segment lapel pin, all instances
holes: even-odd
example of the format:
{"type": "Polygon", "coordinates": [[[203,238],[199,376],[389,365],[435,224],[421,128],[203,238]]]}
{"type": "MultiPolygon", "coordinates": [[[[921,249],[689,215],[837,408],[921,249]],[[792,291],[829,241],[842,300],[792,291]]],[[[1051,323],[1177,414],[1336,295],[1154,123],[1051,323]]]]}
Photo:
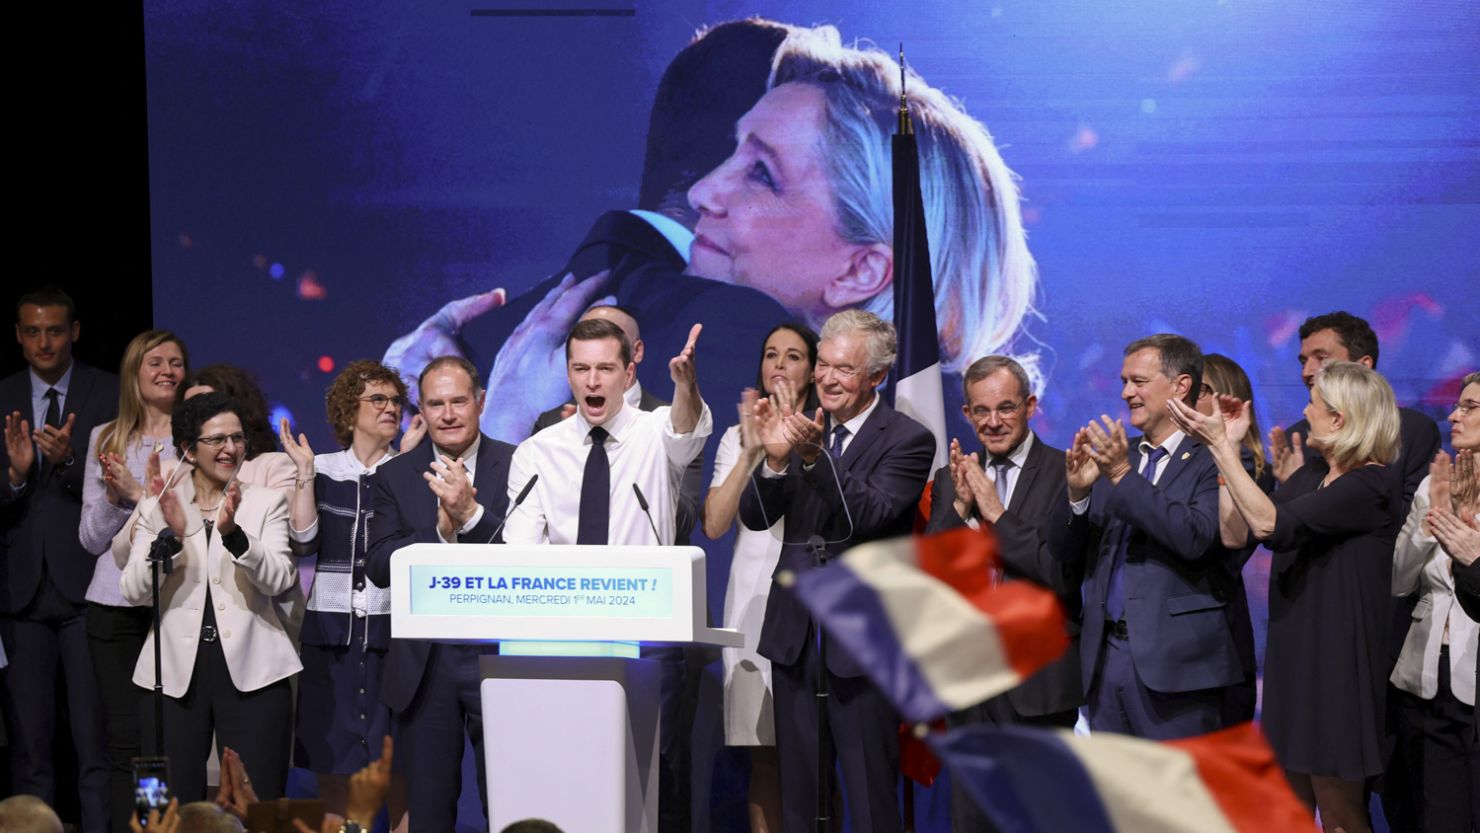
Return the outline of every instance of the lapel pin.
{"type": "Polygon", "coordinates": [[[1180,458],[1183,462],[1190,458],[1190,451],[1184,451],[1180,458]]]}

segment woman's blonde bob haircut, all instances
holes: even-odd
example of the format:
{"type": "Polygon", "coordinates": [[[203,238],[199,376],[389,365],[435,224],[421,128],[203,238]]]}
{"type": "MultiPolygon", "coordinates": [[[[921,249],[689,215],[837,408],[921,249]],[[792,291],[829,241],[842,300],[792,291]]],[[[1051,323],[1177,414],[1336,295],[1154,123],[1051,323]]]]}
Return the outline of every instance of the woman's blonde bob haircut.
{"type": "Polygon", "coordinates": [[[1334,464],[1350,469],[1372,462],[1390,464],[1396,460],[1400,451],[1400,419],[1394,393],[1385,378],[1374,370],[1355,362],[1332,362],[1324,367],[1315,377],[1314,387],[1329,410],[1344,417],[1343,426],[1327,436],[1310,436],[1311,443],[1334,464]]]}

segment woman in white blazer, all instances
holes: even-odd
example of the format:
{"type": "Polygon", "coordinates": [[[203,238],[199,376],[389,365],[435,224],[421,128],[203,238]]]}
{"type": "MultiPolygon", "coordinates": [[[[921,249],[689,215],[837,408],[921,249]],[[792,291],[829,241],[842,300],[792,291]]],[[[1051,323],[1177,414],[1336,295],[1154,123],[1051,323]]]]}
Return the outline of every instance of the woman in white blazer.
{"type": "MultiPolygon", "coordinates": [[[[138,525],[120,584],[127,603],[148,605],[151,598],[150,550],[158,540],[172,553],[173,570],[160,584],[161,630],[160,636],[166,754],[171,760],[171,787],[183,803],[205,798],[205,772],[213,735],[240,754],[258,796],[266,801],[280,797],[285,787],[291,739],[292,701],[289,678],[302,668],[274,597],[297,584],[297,570],[289,549],[289,509],[286,495],[280,490],[244,485],[237,478],[246,454],[242,407],[223,393],[194,396],[177,407],[172,416],[172,438],[184,463],[176,485],[140,503],[138,525]]],[[[134,684],[151,690],[155,682],[154,636],[151,632],[134,672],[134,684]]],[[[146,740],[152,737],[153,707],[146,708],[146,740]]]]}
{"type": "Polygon", "coordinates": [[[1436,833],[1467,833],[1480,823],[1480,747],[1476,741],[1473,716],[1476,694],[1476,657],[1480,626],[1465,614],[1456,599],[1452,557],[1433,535],[1427,519],[1431,509],[1445,508],[1461,516],[1477,516],[1474,452],[1480,451],[1480,375],[1479,371],[1464,377],[1460,398],[1449,417],[1458,464],[1452,465],[1442,451],[1417,491],[1406,523],[1398,538],[1393,565],[1393,592],[1396,597],[1420,593],[1403,648],[1389,681],[1397,688],[1398,740],[1410,780],[1415,829],[1436,833]]]}

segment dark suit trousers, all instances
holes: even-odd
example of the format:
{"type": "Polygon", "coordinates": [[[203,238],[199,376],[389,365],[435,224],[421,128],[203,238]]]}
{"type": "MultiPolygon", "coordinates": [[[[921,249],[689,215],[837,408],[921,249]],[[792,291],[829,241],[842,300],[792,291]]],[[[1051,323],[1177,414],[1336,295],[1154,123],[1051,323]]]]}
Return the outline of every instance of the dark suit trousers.
{"type": "MultiPolygon", "coordinates": [[[[1039,716],[1025,716],[1018,713],[1007,696],[1003,694],[949,716],[947,722],[951,726],[983,725],[1024,725],[1050,729],[1072,729],[1077,722],[1078,710],[1071,710],[1039,716]]],[[[951,796],[951,830],[955,833],[996,833],[1000,830],[978,806],[962,787],[953,782],[951,796]]]]}
{"type": "Polygon", "coordinates": [[[86,628],[93,669],[102,695],[102,705],[109,761],[109,797],[112,829],[117,833],[127,833],[133,812],[134,786],[131,759],[141,754],[141,709],[153,707],[151,693],[133,684],[132,677],[152,623],[151,609],[140,607],[119,607],[88,603],[86,628]]]}
{"type": "Polygon", "coordinates": [[[486,814],[487,795],[479,657],[493,647],[432,643],[421,686],[407,709],[395,715],[397,727],[394,768],[406,778],[411,833],[447,833],[456,829],[457,805],[462,779],[464,733],[472,740],[481,804],[486,814]]]}
{"type": "Polygon", "coordinates": [[[1465,705],[1454,697],[1450,684],[1450,662],[1447,646],[1440,655],[1436,698],[1428,701],[1404,691],[1389,689],[1396,696],[1399,725],[1399,757],[1407,775],[1412,829],[1435,833],[1469,833],[1480,816],[1480,748],[1476,742],[1472,707],[1465,705]]]}
{"type": "Polygon", "coordinates": [[[1125,734],[1152,740],[1178,739],[1215,731],[1224,727],[1229,709],[1227,692],[1223,689],[1206,689],[1188,692],[1164,693],[1151,690],[1144,684],[1136,670],[1129,640],[1116,636],[1107,628],[1104,646],[1094,674],[1094,683],[1088,694],[1088,720],[1092,730],[1125,734]]]}
{"type": "MultiPolygon", "coordinates": [[[[235,688],[220,642],[199,644],[189,687],[181,698],[164,697],[165,753],[170,759],[170,788],[181,804],[206,799],[206,768],[214,739],[220,749],[230,748],[238,753],[259,799],[271,802],[284,796],[290,759],[293,699],[290,683],[286,678],[249,693],[235,688]]],[[[141,719],[143,746],[151,750],[154,744],[154,707],[150,699],[141,719]]]]}
{"type": "Polygon", "coordinates": [[[44,567],[40,587],[28,606],[10,619],[11,635],[8,676],[13,718],[11,730],[13,785],[16,794],[34,794],[50,804],[55,804],[55,775],[52,759],[52,746],[56,728],[54,708],[56,671],[61,663],[77,759],[83,831],[106,831],[109,824],[107,751],[99,692],[88,651],[85,608],[62,597],[44,567]]]}
{"type": "MultiPolygon", "coordinates": [[[[864,677],[844,678],[829,674],[829,719],[837,768],[841,771],[847,821],[853,833],[901,833],[902,825],[898,794],[898,717],[880,692],[864,677]]],[[[796,664],[773,663],[773,689],[784,833],[812,833],[816,829],[818,753],[817,736],[816,674],[821,671],[814,630],[796,664]]]]}

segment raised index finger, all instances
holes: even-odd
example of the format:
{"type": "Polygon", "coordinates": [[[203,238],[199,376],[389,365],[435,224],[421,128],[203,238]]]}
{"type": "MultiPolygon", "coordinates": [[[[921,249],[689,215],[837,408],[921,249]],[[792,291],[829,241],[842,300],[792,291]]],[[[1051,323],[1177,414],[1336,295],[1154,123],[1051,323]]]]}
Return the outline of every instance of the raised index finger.
{"type": "Polygon", "coordinates": [[[695,346],[703,327],[703,323],[695,323],[691,328],[686,345],[684,349],[687,352],[693,350],[695,346]]]}

